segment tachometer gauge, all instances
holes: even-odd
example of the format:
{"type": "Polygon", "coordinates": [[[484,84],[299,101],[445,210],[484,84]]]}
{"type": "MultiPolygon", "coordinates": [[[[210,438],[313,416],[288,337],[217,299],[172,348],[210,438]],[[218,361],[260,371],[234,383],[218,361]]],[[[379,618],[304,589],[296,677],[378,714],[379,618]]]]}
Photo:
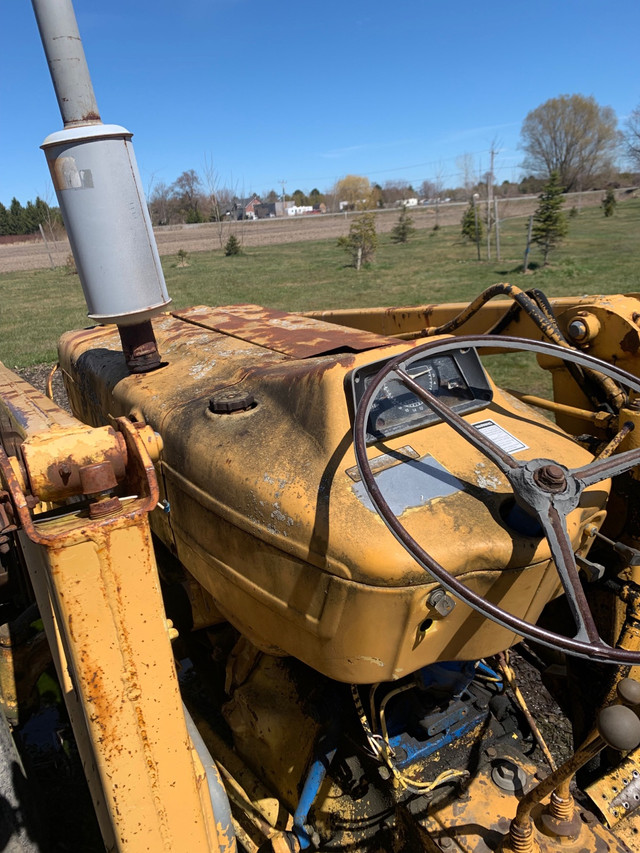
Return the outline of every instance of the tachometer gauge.
{"type": "MultiPolygon", "coordinates": [[[[382,436],[412,428],[415,422],[422,420],[424,414],[431,411],[425,402],[419,398],[398,379],[391,377],[382,386],[373,403],[369,421],[373,434],[382,436]]],[[[434,367],[423,362],[410,365],[406,371],[420,386],[433,393],[437,393],[438,385],[438,376],[434,367]]],[[[364,383],[366,388],[373,377],[369,377],[364,383]]]]}
{"type": "MultiPolygon", "coordinates": [[[[461,350],[455,354],[435,357],[419,357],[404,366],[405,372],[420,386],[434,395],[445,399],[448,405],[460,412],[482,408],[491,397],[490,387],[475,352],[471,350],[461,350]]],[[[368,441],[376,441],[419,428],[439,419],[430,407],[405,386],[392,372],[381,386],[371,406],[367,427],[368,441]]],[[[353,371],[351,378],[354,402],[356,406],[384,362],[376,362],[353,371]]]]}

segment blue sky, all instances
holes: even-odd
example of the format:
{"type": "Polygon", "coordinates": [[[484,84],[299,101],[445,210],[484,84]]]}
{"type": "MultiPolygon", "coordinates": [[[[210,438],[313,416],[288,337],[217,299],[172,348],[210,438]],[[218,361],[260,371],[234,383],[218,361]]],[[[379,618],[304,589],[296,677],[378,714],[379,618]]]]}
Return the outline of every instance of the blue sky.
{"type": "MultiPolygon", "coordinates": [[[[639,0],[557,0],[476,2],[432,0],[321,0],[75,0],[75,9],[103,122],[123,125],[134,133],[135,150],[146,190],[159,180],[170,184],[186,168],[202,173],[206,162],[213,163],[219,182],[241,195],[277,189],[325,190],[346,173],[364,174],[372,181],[405,180],[417,185],[440,172],[446,185],[460,183],[460,155],[472,155],[476,171],[487,171],[492,141],[499,143],[495,169],[498,180],[519,178],[522,153],[517,149],[522,121],[529,111],[559,93],[593,95],[599,104],[613,107],[621,123],[640,102],[640,65],[637,48],[640,19],[639,0]]],[[[62,125],[29,0],[1,0],[0,31],[0,201],[7,206],[14,195],[24,203],[38,195],[54,202],[40,142],[62,125]]]]}

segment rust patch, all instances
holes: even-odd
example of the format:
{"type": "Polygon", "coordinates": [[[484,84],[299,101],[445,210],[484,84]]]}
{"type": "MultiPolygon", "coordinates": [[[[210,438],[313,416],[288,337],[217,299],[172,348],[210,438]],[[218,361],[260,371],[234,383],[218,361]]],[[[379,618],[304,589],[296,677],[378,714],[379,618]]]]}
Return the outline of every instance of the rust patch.
{"type": "Polygon", "coordinates": [[[622,351],[634,355],[638,352],[639,344],[639,339],[638,332],[634,330],[630,330],[621,341],[620,344],[622,351]]]}
{"type": "Polygon", "coordinates": [[[395,339],[333,324],[300,315],[268,309],[255,305],[237,305],[211,309],[205,306],[199,306],[171,313],[174,317],[275,351],[294,358],[307,358],[340,351],[355,352],[398,344],[395,339]]]}
{"type": "Polygon", "coordinates": [[[44,481],[35,468],[29,467],[32,457],[37,467],[37,456],[31,455],[32,451],[30,445],[23,445],[27,454],[27,465],[30,477],[37,476],[37,485],[44,494],[59,499],[82,493],[83,494],[99,492],[113,487],[125,477],[127,459],[126,448],[121,436],[110,427],[104,429],[109,432],[113,440],[113,446],[107,449],[101,462],[95,463],[95,455],[87,454],[76,458],[69,456],[65,459],[54,461],[47,466],[44,481]],[[107,469],[110,473],[108,485],[103,485],[107,469]],[[82,477],[89,477],[89,481],[86,489],[82,477]]]}

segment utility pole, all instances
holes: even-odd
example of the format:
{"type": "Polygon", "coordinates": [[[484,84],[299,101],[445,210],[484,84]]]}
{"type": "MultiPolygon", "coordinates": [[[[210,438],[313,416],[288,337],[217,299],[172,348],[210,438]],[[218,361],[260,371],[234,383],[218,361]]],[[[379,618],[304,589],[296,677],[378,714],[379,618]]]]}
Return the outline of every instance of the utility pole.
{"type": "Polygon", "coordinates": [[[285,201],[285,187],[286,183],[285,179],[281,179],[280,181],[282,188],[282,215],[284,216],[286,212],[285,201]]]}
{"type": "Polygon", "coordinates": [[[487,174],[487,259],[491,259],[491,221],[493,202],[493,175],[495,151],[492,143],[492,146],[490,152],[490,168],[487,174]]]}
{"type": "Polygon", "coordinates": [[[479,198],[479,194],[474,192],[473,197],[473,203],[475,226],[475,231],[477,251],[477,258],[479,262],[481,260],[481,256],[479,235],[478,220],[478,215],[477,202],[479,198]]]}

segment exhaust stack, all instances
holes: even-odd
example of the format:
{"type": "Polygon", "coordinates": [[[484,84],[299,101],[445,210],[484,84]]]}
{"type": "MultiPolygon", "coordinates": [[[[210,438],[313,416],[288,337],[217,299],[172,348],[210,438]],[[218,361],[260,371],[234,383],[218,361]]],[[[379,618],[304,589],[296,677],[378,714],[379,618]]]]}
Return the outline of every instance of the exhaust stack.
{"type": "Polygon", "coordinates": [[[48,136],[41,146],[45,153],[88,308],[88,316],[97,323],[117,323],[129,371],[136,373],[146,372],[161,365],[150,318],[164,309],[170,302],[131,141],[132,134],[121,126],[103,124],[100,117],[71,0],[31,0],[34,10],[65,129],[48,136]]]}

